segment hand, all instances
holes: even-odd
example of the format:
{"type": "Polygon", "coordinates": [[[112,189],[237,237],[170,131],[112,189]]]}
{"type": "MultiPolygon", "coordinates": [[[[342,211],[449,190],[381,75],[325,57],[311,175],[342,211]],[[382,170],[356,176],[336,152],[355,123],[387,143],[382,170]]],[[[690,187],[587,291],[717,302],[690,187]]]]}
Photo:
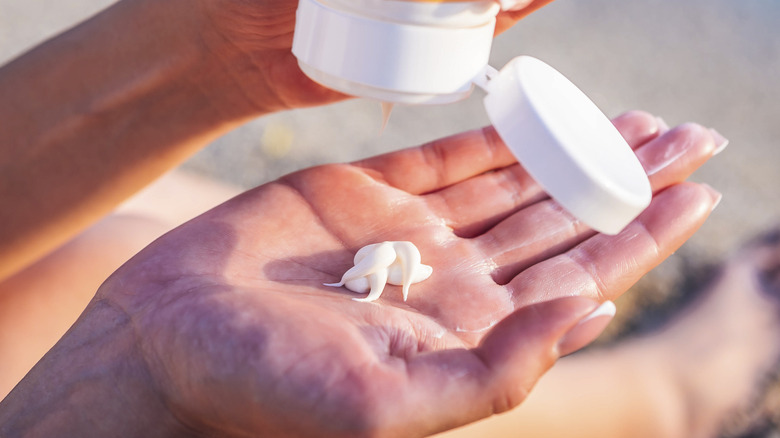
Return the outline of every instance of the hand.
{"type": "MultiPolygon", "coordinates": [[[[249,94],[249,99],[255,101],[262,112],[325,104],[346,98],[343,94],[325,88],[313,82],[301,72],[291,50],[297,5],[297,0],[270,0],[265,2],[236,0],[205,0],[197,3],[197,10],[202,17],[196,20],[199,38],[212,48],[211,55],[204,58],[225,58],[224,65],[249,94]]],[[[500,13],[497,19],[496,33],[503,32],[523,17],[547,4],[553,0],[526,0],[520,2],[516,10],[500,13]]],[[[193,9],[192,2],[183,2],[183,7],[193,9]]]]}
{"type": "Polygon", "coordinates": [[[160,435],[165,425],[172,431],[233,436],[421,436],[461,425],[508,409],[519,403],[558,356],[580,348],[590,335],[572,343],[566,335],[603,300],[616,298],[642,275],[670,254],[702,224],[719,198],[709,187],[680,182],[714,153],[716,145],[710,132],[696,125],[685,125],[659,136],[655,119],[643,113],[628,113],[614,121],[647,168],[656,196],[648,209],[616,237],[596,234],[557,207],[513,160],[492,129],[469,132],[423,146],[347,165],[328,165],[301,171],[243,194],[167,234],[136,256],[106,281],[80,320],[0,407],[0,423],[11,429],[23,411],[34,425],[47,424],[46,408],[75,409],[90,427],[124,419],[126,432],[150,423],[160,435]],[[356,303],[351,292],[322,286],[339,279],[359,247],[386,240],[411,240],[434,271],[430,279],[412,286],[408,302],[402,302],[400,287],[389,286],[376,303],[356,303]],[[68,391],[67,403],[57,403],[53,388],[83,388],[75,395],[94,396],[90,405],[68,391]]]}

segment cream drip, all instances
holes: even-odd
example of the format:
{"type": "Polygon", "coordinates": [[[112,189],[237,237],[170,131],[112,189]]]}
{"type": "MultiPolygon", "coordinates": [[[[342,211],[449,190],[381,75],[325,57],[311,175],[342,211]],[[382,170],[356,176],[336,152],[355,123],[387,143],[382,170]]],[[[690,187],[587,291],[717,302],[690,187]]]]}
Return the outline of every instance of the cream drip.
{"type": "Polygon", "coordinates": [[[382,118],[382,122],[380,130],[380,134],[383,133],[386,128],[390,118],[392,111],[394,107],[394,104],[389,102],[381,102],[382,118]]]}
{"type": "Polygon", "coordinates": [[[370,302],[379,298],[387,283],[402,286],[403,298],[405,302],[408,296],[408,292],[411,285],[426,280],[432,273],[432,267],[421,263],[421,256],[419,251],[413,243],[406,241],[398,241],[394,242],[385,242],[368,245],[360,249],[354,256],[354,266],[344,273],[339,283],[326,283],[325,286],[338,287],[345,286],[348,290],[358,293],[369,293],[365,298],[352,298],[357,301],[370,302]]]}

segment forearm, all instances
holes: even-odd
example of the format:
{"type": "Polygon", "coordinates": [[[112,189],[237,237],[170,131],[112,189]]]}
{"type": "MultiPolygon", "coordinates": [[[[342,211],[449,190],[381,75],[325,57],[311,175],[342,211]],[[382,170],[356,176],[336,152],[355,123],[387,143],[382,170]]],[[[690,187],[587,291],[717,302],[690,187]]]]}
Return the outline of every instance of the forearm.
{"type": "Polygon", "coordinates": [[[175,6],[180,0],[167,1],[123,1],[77,27],[48,42],[0,69],[0,119],[3,125],[0,152],[0,279],[54,248],[105,213],[135,191],[181,161],[209,141],[247,119],[262,114],[256,101],[250,101],[241,88],[255,85],[238,83],[224,66],[230,64],[232,69],[242,69],[242,54],[219,46],[219,36],[198,33],[208,31],[194,10],[188,17],[180,14],[189,8],[175,6]]]}
{"type": "Polygon", "coordinates": [[[18,437],[165,437],[188,436],[187,429],[178,422],[154,389],[155,385],[143,361],[136,352],[137,346],[131,322],[122,312],[101,301],[90,306],[79,321],[0,404],[0,436],[9,438],[18,437]]]}

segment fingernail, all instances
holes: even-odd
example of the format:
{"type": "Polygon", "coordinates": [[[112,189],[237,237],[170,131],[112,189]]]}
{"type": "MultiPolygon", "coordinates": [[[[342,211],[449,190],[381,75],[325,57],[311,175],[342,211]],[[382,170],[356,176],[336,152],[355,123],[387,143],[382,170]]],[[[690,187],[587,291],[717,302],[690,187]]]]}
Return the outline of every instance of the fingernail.
{"type": "Polygon", "coordinates": [[[711,133],[716,147],[713,153],[713,156],[717,155],[726,149],[730,141],[713,128],[709,128],[711,133]]]}
{"type": "Polygon", "coordinates": [[[530,0],[498,0],[502,10],[507,11],[515,11],[523,9],[533,2],[530,0]]]}
{"type": "Polygon", "coordinates": [[[659,117],[656,117],[656,120],[659,134],[663,134],[670,130],[670,128],[663,118],[659,117]]]}
{"type": "Polygon", "coordinates": [[[559,354],[562,356],[570,354],[586,346],[595,340],[604,330],[609,324],[615,315],[616,311],[616,305],[611,301],[606,301],[589,314],[582,319],[559,340],[558,345],[559,354]]]}
{"type": "Polygon", "coordinates": [[[709,193],[712,198],[713,202],[713,204],[710,211],[715,210],[715,209],[720,203],[722,199],[722,193],[719,192],[709,185],[705,183],[706,184],[702,184],[702,185],[709,193]]]}

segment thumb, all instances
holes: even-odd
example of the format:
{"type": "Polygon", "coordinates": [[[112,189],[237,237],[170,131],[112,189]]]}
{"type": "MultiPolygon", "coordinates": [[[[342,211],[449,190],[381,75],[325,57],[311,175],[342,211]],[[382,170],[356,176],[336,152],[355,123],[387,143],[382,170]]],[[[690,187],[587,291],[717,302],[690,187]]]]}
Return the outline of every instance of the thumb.
{"type": "Polygon", "coordinates": [[[463,425],[508,410],[522,402],[538,380],[562,354],[568,354],[594,340],[607,325],[614,314],[614,305],[610,302],[600,304],[592,299],[580,297],[567,297],[523,307],[499,322],[486,336],[478,347],[470,350],[445,350],[418,355],[407,364],[411,386],[418,389],[410,410],[405,413],[407,420],[415,424],[419,413],[430,432],[438,432],[463,425]]]}
{"type": "Polygon", "coordinates": [[[552,366],[559,357],[573,352],[582,348],[597,338],[612,319],[615,313],[615,305],[610,301],[600,304],[592,299],[580,297],[567,297],[526,307],[515,312],[500,322],[483,340],[475,352],[483,361],[490,370],[490,386],[495,390],[493,413],[499,413],[510,409],[520,403],[527,395],[541,376],[552,366]]]}

